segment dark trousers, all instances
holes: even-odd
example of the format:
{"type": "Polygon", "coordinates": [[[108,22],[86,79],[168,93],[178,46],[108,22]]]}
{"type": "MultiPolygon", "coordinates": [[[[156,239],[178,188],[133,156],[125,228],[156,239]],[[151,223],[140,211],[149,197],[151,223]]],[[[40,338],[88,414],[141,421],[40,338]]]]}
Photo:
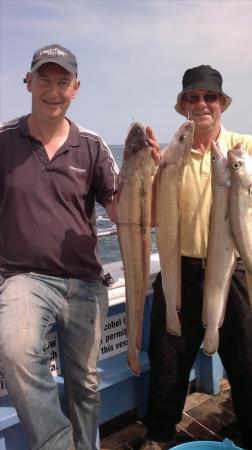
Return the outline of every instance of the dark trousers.
{"type": "MultiPolygon", "coordinates": [[[[160,272],[157,276],[153,286],[154,291],[151,321],[151,331],[149,348],[150,370],[150,387],[147,414],[144,421],[150,439],[162,441],[170,440],[175,431],[175,426],[181,419],[188,388],[190,372],[204,337],[204,330],[201,317],[202,313],[204,270],[200,263],[196,264],[188,258],[182,258],[182,306],[179,314],[182,325],[182,337],[175,337],[166,331],[165,314],[165,303],[160,272]]],[[[241,263],[238,263],[233,276],[227,302],[225,318],[220,330],[220,337],[219,354],[227,374],[231,389],[233,402],[238,424],[242,434],[244,444],[248,449],[252,450],[252,310],[249,302],[244,271],[241,263]]]]}

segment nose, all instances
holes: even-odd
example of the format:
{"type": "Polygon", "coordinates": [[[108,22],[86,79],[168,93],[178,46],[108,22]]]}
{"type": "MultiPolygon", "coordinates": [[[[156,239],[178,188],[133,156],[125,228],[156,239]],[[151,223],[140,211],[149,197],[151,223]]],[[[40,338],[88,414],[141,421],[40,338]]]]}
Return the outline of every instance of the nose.
{"type": "Polygon", "coordinates": [[[203,95],[199,96],[199,98],[197,104],[199,105],[203,104],[204,106],[208,104],[207,103],[203,95]]]}
{"type": "Polygon", "coordinates": [[[55,81],[51,81],[48,86],[47,89],[48,92],[50,96],[55,97],[53,96],[58,96],[59,92],[59,88],[57,82],[55,81]]]}

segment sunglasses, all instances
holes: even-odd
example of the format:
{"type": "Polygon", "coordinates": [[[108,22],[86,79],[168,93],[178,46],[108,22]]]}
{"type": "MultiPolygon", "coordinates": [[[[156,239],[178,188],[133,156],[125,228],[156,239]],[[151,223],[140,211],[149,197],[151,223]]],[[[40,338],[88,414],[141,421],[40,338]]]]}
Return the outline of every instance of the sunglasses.
{"type": "Polygon", "coordinates": [[[191,104],[195,104],[197,103],[203,98],[206,103],[213,103],[217,101],[221,96],[221,94],[215,93],[207,93],[201,96],[197,94],[185,94],[184,93],[183,100],[191,104]]]}

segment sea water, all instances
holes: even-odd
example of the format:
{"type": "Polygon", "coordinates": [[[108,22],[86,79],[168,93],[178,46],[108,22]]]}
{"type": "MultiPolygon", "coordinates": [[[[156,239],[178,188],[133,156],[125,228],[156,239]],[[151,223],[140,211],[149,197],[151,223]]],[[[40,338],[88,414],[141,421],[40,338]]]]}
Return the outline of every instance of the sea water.
{"type": "MultiPolygon", "coordinates": [[[[100,237],[98,241],[99,247],[99,255],[101,260],[103,264],[107,263],[121,260],[121,256],[119,246],[118,237],[115,233],[115,235],[100,237]]],[[[110,230],[116,230],[116,225],[111,222],[107,214],[105,209],[100,205],[96,202],[96,216],[97,232],[99,233],[110,230]]],[[[124,145],[109,145],[110,149],[119,168],[121,168],[123,156],[124,145]]]]}

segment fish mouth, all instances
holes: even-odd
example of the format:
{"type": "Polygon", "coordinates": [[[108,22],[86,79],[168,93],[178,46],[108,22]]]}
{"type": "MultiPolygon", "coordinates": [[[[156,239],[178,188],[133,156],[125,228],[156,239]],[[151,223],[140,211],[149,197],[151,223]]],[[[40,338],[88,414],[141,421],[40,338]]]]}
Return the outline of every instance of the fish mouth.
{"type": "Polygon", "coordinates": [[[185,125],[186,130],[189,132],[193,132],[195,127],[195,122],[192,120],[188,120],[185,125]]]}
{"type": "Polygon", "coordinates": [[[128,151],[132,153],[136,152],[144,148],[148,148],[149,146],[148,137],[145,129],[142,124],[141,124],[137,122],[133,122],[130,127],[129,130],[128,135],[125,141],[125,147],[127,147],[128,151]]]}
{"type": "Polygon", "coordinates": [[[228,151],[227,155],[228,157],[228,161],[232,163],[239,162],[240,160],[244,160],[245,156],[243,147],[239,144],[237,146],[232,149],[228,151]]]}
{"type": "Polygon", "coordinates": [[[135,134],[146,134],[146,133],[145,129],[141,123],[137,122],[133,122],[130,126],[129,128],[128,135],[130,135],[134,133],[135,134]]]}

